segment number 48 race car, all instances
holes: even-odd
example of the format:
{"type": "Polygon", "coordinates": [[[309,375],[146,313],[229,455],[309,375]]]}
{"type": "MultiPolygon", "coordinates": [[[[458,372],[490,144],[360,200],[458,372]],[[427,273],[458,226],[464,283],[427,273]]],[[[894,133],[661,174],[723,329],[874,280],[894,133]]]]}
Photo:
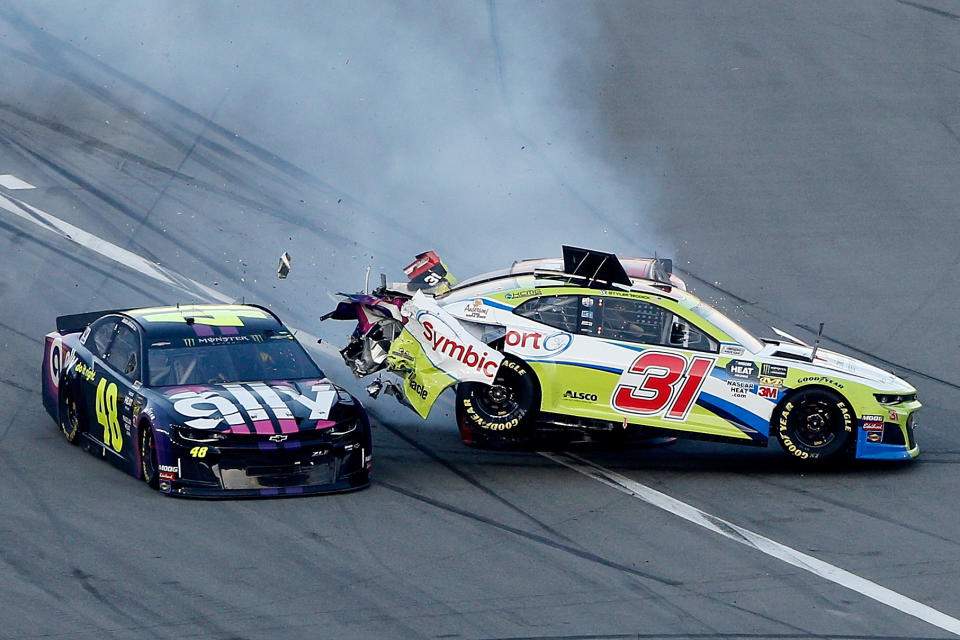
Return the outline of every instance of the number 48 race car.
{"type": "Polygon", "coordinates": [[[610,253],[564,247],[562,259],[529,260],[457,283],[434,252],[424,253],[405,270],[411,281],[387,287],[385,278],[374,293],[348,295],[326,318],[355,320],[358,324],[341,356],[358,377],[386,369],[402,377],[402,384],[378,380],[367,388],[374,397],[384,389],[425,418],[443,390],[456,386],[456,420],[464,443],[482,445],[524,442],[539,428],[560,429],[588,436],[635,434],[642,437],[671,436],[765,446],[774,436],[791,456],[808,461],[851,456],[867,459],[907,460],[920,454],[913,435],[914,413],[920,408],[915,389],[899,377],[853,358],[791,340],[761,340],[689,292],[667,259],[620,259],[610,253]]]}
{"type": "Polygon", "coordinates": [[[371,461],[371,440],[367,415],[358,401],[328,380],[288,330],[268,309],[251,305],[192,305],[88,313],[57,318],[58,330],[47,335],[42,373],[44,406],[61,428],[67,440],[107,460],[166,494],[211,497],[267,496],[344,491],[368,486],[371,461]]]}

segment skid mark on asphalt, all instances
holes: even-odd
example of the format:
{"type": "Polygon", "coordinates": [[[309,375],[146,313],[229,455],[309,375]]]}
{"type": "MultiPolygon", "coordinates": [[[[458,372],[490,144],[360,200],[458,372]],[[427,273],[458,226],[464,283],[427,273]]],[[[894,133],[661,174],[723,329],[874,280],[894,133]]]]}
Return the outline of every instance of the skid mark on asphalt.
{"type": "Polygon", "coordinates": [[[461,516],[517,536],[555,549],[594,563],[645,579],[669,586],[682,586],[683,583],[638,570],[632,567],[613,562],[601,556],[557,542],[549,538],[504,524],[487,517],[429,497],[392,484],[380,481],[377,485],[412,499],[461,516]]]}
{"type": "Polygon", "coordinates": [[[870,581],[722,519],[702,511],[690,505],[586,460],[573,454],[540,452],[544,457],[570,469],[704,528],[865,596],[956,635],[960,636],[960,621],[937,610],[870,581]]]}
{"type": "Polygon", "coordinates": [[[140,273],[191,295],[198,295],[221,302],[232,302],[231,298],[213,289],[155,263],[150,262],[138,255],[115,245],[37,208],[4,194],[0,193],[0,208],[4,209],[24,220],[31,222],[60,236],[140,273]]]}

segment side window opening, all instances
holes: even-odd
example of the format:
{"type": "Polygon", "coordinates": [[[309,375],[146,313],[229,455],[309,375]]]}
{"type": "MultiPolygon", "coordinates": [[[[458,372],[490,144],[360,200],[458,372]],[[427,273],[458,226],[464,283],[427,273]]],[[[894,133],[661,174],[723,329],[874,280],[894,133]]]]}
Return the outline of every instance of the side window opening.
{"type": "Polygon", "coordinates": [[[576,333],[578,329],[580,296],[571,295],[553,295],[534,298],[526,301],[514,310],[515,314],[570,333],[576,333]]]}
{"type": "Polygon", "coordinates": [[[108,354],[111,343],[116,333],[117,323],[116,317],[112,317],[99,320],[92,324],[87,339],[84,344],[91,352],[100,357],[105,359],[108,354]]]}
{"type": "Polygon", "coordinates": [[[131,380],[138,379],[140,370],[139,363],[139,340],[137,332],[124,324],[120,324],[117,328],[115,337],[105,358],[109,365],[131,380]]]}

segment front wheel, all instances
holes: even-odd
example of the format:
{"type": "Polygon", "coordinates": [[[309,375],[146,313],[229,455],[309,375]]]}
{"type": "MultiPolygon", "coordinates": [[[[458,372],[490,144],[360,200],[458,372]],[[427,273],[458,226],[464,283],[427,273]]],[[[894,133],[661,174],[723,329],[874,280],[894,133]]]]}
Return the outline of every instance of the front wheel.
{"type": "Polygon", "coordinates": [[[777,431],[778,440],[787,452],[799,459],[812,461],[834,458],[846,452],[854,434],[855,415],[848,402],[837,393],[824,389],[815,388],[800,391],[788,397],[774,414],[773,424],[777,431]]]}
{"type": "Polygon", "coordinates": [[[140,454],[142,478],[150,487],[155,489],[159,487],[159,469],[157,457],[155,436],[152,428],[148,425],[143,425],[141,429],[140,438],[140,454]]]}
{"type": "Polygon", "coordinates": [[[477,446],[522,442],[529,438],[539,410],[540,397],[539,386],[532,371],[523,362],[506,356],[503,361],[492,385],[472,382],[460,383],[457,388],[456,415],[461,437],[465,444],[477,446]]]}

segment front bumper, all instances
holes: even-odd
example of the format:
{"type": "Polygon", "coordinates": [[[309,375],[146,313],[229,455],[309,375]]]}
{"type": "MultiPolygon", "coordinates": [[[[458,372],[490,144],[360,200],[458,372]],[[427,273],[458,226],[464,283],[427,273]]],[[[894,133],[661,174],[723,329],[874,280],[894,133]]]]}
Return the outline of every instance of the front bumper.
{"type": "Polygon", "coordinates": [[[916,419],[916,412],[923,405],[915,400],[894,405],[877,405],[875,414],[860,415],[856,446],[856,458],[874,460],[909,460],[919,456],[920,450],[915,437],[916,419]]]}
{"type": "Polygon", "coordinates": [[[320,433],[306,434],[286,442],[254,441],[254,437],[240,438],[208,443],[189,442],[173,438],[160,469],[160,491],[170,495],[216,498],[287,496],[344,492],[360,489],[369,485],[369,474],[372,464],[369,431],[359,428],[354,437],[337,441],[326,440],[320,433]]]}

